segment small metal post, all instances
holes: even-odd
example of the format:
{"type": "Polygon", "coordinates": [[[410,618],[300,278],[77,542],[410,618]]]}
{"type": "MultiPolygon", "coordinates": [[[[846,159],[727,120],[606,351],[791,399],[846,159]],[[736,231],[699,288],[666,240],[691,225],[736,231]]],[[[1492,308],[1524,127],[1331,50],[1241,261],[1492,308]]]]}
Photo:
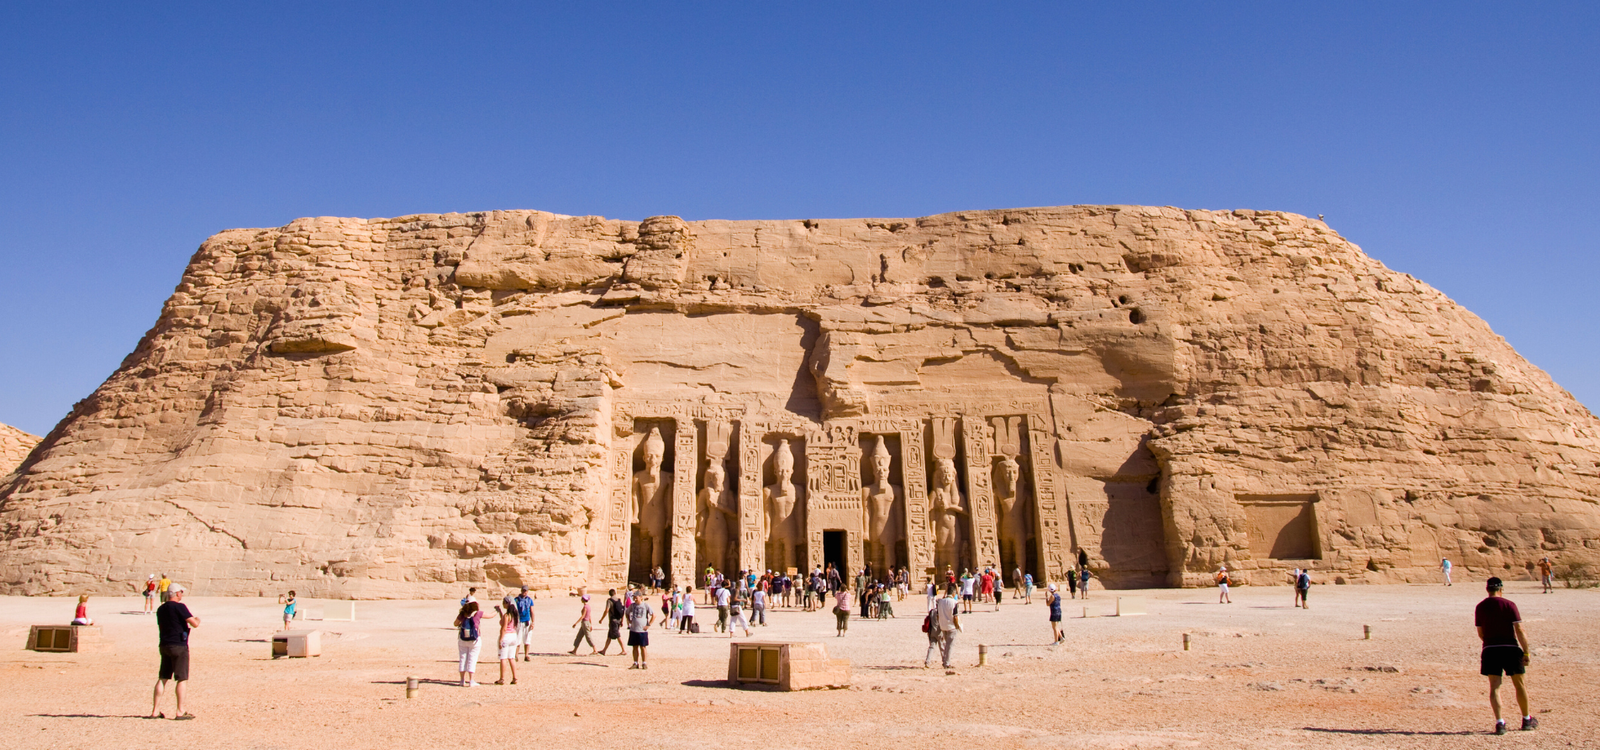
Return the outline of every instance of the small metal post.
{"type": "Polygon", "coordinates": [[[406,698],[411,699],[415,698],[419,691],[419,681],[417,677],[409,675],[406,679],[406,698]]]}
{"type": "Polygon", "coordinates": [[[1372,633],[1372,627],[1369,625],[1364,625],[1363,627],[1365,640],[1370,640],[1372,633]]]}
{"type": "Polygon", "coordinates": [[[1191,639],[1191,635],[1189,633],[1185,633],[1182,635],[1183,645],[1183,650],[1188,651],[1190,650],[1191,639]]]}
{"type": "Polygon", "coordinates": [[[984,644],[979,644],[978,649],[978,665],[983,666],[987,664],[988,646],[984,644]]]}

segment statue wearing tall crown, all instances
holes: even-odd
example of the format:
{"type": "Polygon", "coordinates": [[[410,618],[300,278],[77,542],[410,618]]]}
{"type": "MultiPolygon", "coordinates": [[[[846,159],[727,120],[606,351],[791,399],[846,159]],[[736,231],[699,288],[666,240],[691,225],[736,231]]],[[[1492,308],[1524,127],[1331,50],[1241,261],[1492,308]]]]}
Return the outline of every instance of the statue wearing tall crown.
{"type": "Polygon", "coordinates": [[[804,535],[801,520],[801,509],[803,505],[803,490],[793,482],[794,458],[788,439],[780,441],[773,458],[776,482],[763,489],[765,512],[766,536],[773,551],[768,567],[779,570],[800,564],[796,552],[796,547],[804,535]]]}
{"type": "Polygon", "coordinates": [[[868,544],[867,557],[875,570],[888,570],[897,564],[896,552],[900,534],[897,516],[902,506],[903,488],[891,483],[892,458],[881,435],[876,437],[874,449],[868,461],[871,482],[862,488],[863,502],[866,516],[865,535],[868,544]]]}
{"type": "Polygon", "coordinates": [[[634,474],[632,520],[639,532],[639,539],[650,547],[650,567],[667,566],[667,535],[673,474],[662,469],[665,453],[665,444],[657,428],[652,427],[644,443],[644,469],[634,474]]]}

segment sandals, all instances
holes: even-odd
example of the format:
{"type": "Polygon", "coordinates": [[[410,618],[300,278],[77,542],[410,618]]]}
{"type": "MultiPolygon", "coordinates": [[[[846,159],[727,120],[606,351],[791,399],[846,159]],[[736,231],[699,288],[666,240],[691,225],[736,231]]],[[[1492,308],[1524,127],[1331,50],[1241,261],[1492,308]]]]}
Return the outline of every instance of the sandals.
{"type": "Polygon", "coordinates": [[[192,713],[186,712],[173,718],[176,720],[192,720],[196,718],[192,713]]]}

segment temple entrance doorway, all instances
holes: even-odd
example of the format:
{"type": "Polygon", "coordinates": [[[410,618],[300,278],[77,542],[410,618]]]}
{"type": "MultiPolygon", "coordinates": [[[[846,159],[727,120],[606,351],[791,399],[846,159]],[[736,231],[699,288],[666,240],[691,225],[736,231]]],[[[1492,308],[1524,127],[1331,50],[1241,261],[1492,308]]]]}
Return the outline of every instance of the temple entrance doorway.
{"type": "Polygon", "coordinates": [[[850,570],[847,557],[847,532],[843,530],[824,530],[823,535],[823,559],[825,565],[832,564],[847,580],[850,570]]]}

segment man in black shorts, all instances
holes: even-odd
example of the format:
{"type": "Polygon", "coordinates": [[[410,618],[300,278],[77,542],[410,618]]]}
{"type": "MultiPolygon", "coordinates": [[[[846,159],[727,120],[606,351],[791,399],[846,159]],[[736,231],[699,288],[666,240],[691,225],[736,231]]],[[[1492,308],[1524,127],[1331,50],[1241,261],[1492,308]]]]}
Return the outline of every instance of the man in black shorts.
{"type": "Polygon", "coordinates": [[[1522,717],[1521,730],[1531,730],[1537,728],[1538,720],[1532,716],[1523,677],[1530,658],[1530,652],[1517,606],[1502,596],[1503,582],[1497,577],[1490,577],[1486,583],[1488,597],[1478,604],[1475,611],[1475,622],[1482,644],[1481,673],[1489,678],[1491,705],[1496,719],[1495,734],[1505,734],[1508,728],[1501,716],[1501,706],[1498,695],[1503,675],[1509,675],[1514,685],[1522,717]]]}
{"type": "Polygon", "coordinates": [[[182,720],[194,719],[193,715],[184,710],[185,683],[189,676],[189,660],[188,637],[190,630],[199,626],[200,622],[182,602],[185,590],[181,585],[172,585],[168,591],[169,599],[156,609],[159,636],[160,668],[154,690],[151,718],[166,718],[158,709],[167,680],[175,679],[176,712],[174,718],[182,720]]]}

